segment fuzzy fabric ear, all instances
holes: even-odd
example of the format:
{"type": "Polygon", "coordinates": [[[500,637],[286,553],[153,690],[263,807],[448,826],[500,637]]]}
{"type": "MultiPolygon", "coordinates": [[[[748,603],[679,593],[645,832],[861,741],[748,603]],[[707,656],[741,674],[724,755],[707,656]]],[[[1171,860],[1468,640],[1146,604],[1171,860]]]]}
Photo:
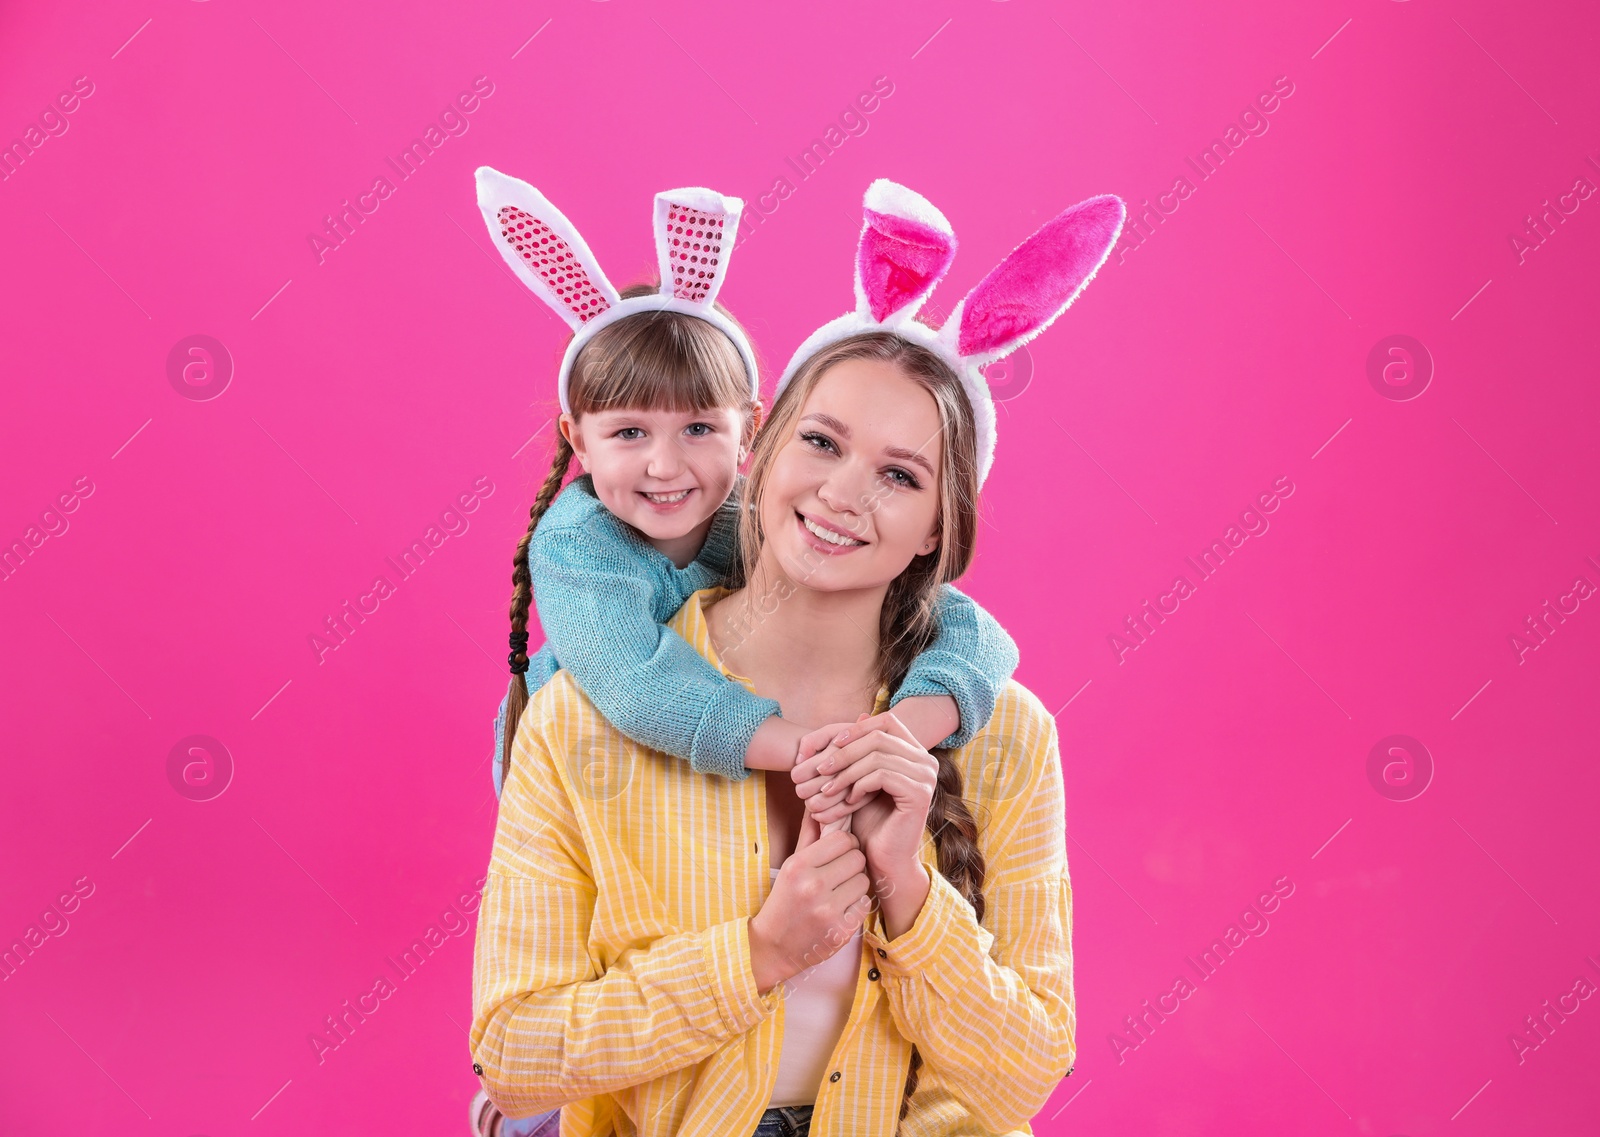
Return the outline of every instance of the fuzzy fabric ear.
{"type": "Polygon", "coordinates": [[[871,184],[864,198],[865,222],[857,249],[856,284],[858,311],[879,323],[896,323],[912,317],[948,269],[958,246],[952,230],[944,216],[922,196],[884,178],[871,184]]]}
{"type": "Polygon", "coordinates": [[[476,169],[479,206],[493,241],[514,273],[574,330],[613,306],[620,296],[605,277],[588,246],[567,218],[532,186],[486,166],[476,169]]]}
{"type": "Polygon", "coordinates": [[[981,365],[1003,356],[1041,332],[1072,303],[1108,257],[1119,236],[1126,212],[1123,201],[1114,195],[1099,195],[1068,208],[1017,247],[967,295],[960,308],[956,349],[963,358],[976,357],[981,365]]]}
{"type": "Polygon", "coordinates": [[[712,305],[725,279],[744,202],[703,188],[684,188],[655,195],[655,234],[661,280],[661,292],[695,304],[712,305]]]}

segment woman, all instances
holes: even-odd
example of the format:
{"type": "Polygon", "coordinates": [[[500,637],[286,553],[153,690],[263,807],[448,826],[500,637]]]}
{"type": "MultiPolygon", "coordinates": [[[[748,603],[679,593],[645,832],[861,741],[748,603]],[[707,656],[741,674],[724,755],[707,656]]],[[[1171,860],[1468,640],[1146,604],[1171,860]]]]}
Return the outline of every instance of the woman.
{"type": "MultiPolygon", "coordinates": [[[[1020,1130],[1070,1068],[1076,1051],[1062,779],[1054,724],[1037,699],[1013,681],[986,729],[958,751],[928,753],[886,713],[871,721],[870,750],[824,790],[813,759],[788,779],[759,772],[743,782],[707,777],[627,741],[561,672],[534,697],[519,725],[477,932],[471,1041],[477,1070],[494,1101],[512,1118],[560,1105],[568,1134],[778,1134],[892,1134],[989,1134],[1020,1130]],[[852,832],[818,836],[819,825],[854,808],[852,832]]],[[[785,387],[756,446],[746,496],[743,587],[696,592],[670,624],[709,661],[801,722],[846,722],[881,711],[912,656],[933,637],[933,591],[968,568],[976,532],[977,441],[972,408],[953,369],[934,351],[888,331],[849,337],[814,354],[785,387]]]]}

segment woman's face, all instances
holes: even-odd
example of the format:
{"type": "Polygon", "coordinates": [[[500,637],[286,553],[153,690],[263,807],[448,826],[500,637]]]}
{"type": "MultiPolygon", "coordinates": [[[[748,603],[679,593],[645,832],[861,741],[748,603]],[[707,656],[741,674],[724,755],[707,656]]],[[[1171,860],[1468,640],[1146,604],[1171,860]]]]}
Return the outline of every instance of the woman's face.
{"type": "Polygon", "coordinates": [[[852,358],[830,367],[812,388],[791,435],[774,456],[759,506],[765,540],[762,558],[774,558],[781,572],[797,585],[822,591],[884,587],[906,569],[912,558],[937,549],[942,455],[941,419],[933,395],[891,363],[852,358]]]}

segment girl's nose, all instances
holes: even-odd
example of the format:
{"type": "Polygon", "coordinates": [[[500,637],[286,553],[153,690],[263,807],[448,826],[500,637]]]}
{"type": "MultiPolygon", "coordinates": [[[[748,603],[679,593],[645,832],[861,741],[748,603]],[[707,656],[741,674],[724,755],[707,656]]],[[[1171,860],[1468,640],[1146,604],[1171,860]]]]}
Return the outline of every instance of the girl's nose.
{"type": "Polygon", "coordinates": [[[651,449],[647,465],[647,474],[652,477],[666,479],[679,475],[686,466],[685,456],[676,438],[659,440],[651,449]]]}

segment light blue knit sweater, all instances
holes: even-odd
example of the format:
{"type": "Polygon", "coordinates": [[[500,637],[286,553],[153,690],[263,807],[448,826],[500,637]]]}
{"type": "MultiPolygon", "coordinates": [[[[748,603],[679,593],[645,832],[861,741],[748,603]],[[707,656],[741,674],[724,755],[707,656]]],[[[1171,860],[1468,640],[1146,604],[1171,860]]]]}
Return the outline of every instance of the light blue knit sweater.
{"type": "MultiPolygon", "coordinates": [[[[532,657],[525,677],[530,695],[564,667],[599,710],[622,733],[639,744],[689,761],[693,769],[742,781],[749,773],[742,760],[752,738],[765,718],[780,713],[779,704],[727,679],[675,632],[663,626],[693,592],[720,584],[738,556],[738,485],[719,509],[699,556],[682,570],[604,507],[594,492],[591,475],[582,475],[563,489],[537,526],[529,550],[529,566],[546,642],[532,657]]],[[[1015,670],[1019,658],[1015,642],[986,611],[947,584],[938,591],[938,638],[916,659],[890,704],[915,695],[949,695],[958,705],[961,725],[941,745],[961,746],[989,722],[998,695],[1015,670]]],[[[499,795],[506,704],[503,698],[495,720],[494,785],[499,795]]]]}

